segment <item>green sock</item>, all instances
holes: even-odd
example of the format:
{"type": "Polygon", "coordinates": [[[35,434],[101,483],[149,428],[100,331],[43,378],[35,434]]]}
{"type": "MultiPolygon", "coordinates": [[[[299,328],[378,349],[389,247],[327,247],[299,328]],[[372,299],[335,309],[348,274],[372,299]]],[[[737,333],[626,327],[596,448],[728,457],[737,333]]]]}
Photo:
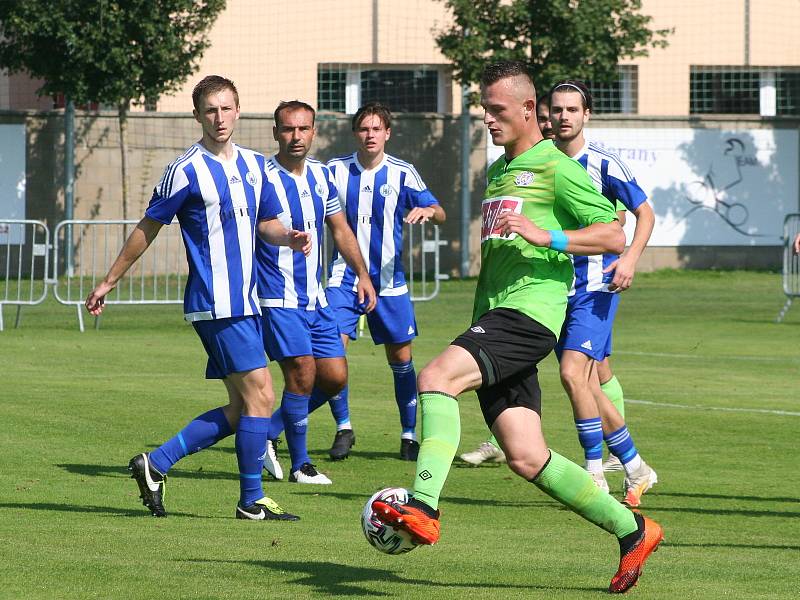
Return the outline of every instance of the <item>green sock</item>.
{"type": "Polygon", "coordinates": [[[598,488],[588,473],[582,468],[552,450],[551,457],[545,468],[531,481],[548,495],[565,505],[582,517],[620,538],[637,530],[637,524],[633,513],[607,493],[598,488]]]}
{"type": "Polygon", "coordinates": [[[487,441],[493,445],[497,448],[500,448],[500,446],[494,434],[493,433],[487,441]]]}
{"type": "Polygon", "coordinates": [[[460,440],[460,418],[457,400],[452,396],[438,392],[423,392],[418,395],[422,411],[421,442],[416,467],[416,475],[414,485],[414,498],[421,501],[437,510],[440,494],[448,474],[460,440]]]}
{"type": "Polygon", "coordinates": [[[625,415],[623,390],[616,376],[612,376],[612,378],[599,386],[620,414],[624,421],[625,415]]]}

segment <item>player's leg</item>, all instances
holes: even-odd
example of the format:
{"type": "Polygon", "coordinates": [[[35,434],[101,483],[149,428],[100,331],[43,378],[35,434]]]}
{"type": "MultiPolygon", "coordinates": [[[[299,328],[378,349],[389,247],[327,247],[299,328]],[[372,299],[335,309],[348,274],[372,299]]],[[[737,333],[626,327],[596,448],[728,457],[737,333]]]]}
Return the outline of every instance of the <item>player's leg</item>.
{"type": "MultiPolygon", "coordinates": [[[[346,358],[343,356],[339,357],[321,358],[317,359],[317,377],[312,395],[312,403],[315,397],[330,399],[331,404],[346,389],[348,370],[346,358]]],[[[355,435],[350,423],[348,410],[346,419],[341,422],[337,421],[337,429],[333,443],[329,451],[329,455],[332,460],[342,460],[348,457],[351,449],[355,444],[355,435]]]]}
{"type": "Polygon", "coordinates": [[[612,370],[608,355],[603,360],[598,362],[596,366],[601,388],[603,392],[613,404],[623,419],[625,418],[624,395],[621,385],[612,370]]]}

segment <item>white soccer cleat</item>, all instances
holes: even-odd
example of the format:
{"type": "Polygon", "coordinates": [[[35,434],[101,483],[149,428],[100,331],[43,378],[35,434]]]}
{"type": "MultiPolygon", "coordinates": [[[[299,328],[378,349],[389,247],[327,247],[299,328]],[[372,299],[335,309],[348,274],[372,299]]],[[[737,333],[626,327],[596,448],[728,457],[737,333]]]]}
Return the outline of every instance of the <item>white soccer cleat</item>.
{"type": "Polygon", "coordinates": [[[277,440],[267,440],[266,453],[264,459],[264,468],[275,480],[282,480],[284,476],[283,471],[277,457],[275,448],[277,440]]]}
{"type": "Polygon", "coordinates": [[[588,472],[596,486],[606,493],[610,493],[610,489],[603,472],[596,472],[588,471],[588,472]]]}
{"type": "Polygon", "coordinates": [[[641,466],[635,472],[630,475],[625,477],[623,485],[624,496],[623,503],[632,508],[638,507],[641,503],[641,496],[655,484],[658,480],[656,472],[642,460],[641,466]]]}
{"type": "Polygon", "coordinates": [[[333,483],[326,475],[319,473],[311,463],[305,463],[297,470],[292,472],[289,477],[289,482],[308,484],[329,485],[333,483]]]}
{"type": "Polygon", "coordinates": [[[606,472],[623,471],[624,468],[620,460],[614,454],[609,454],[608,458],[602,464],[603,471],[606,472]]]}
{"type": "Polygon", "coordinates": [[[476,466],[488,461],[498,463],[502,463],[506,462],[506,458],[504,452],[499,448],[490,442],[484,441],[476,450],[459,455],[462,460],[476,466]]]}

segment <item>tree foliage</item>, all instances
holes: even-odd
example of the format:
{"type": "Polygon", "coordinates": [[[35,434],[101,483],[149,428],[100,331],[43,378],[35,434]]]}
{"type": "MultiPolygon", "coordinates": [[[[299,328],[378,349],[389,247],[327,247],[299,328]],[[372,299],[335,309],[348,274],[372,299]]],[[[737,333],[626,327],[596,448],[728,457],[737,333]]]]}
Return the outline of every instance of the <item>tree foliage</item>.
{"type": "Polygon", "coordinates": [[[617,79],[619,60],[647,56],[649,47],[666,47],[669,29],[650,30],[651,17],[641,14],[641,0],[443,0],[452,13],[455,22],[450,28],[437,32],[436,40],[443,54],[453,63],[455,79],[461,83],[473,84],[479,81],[481,71],[489,61],[507,59],[520,60],[529,64],[538,90],[547,90],[557,80],[568,77],[609,84],[617,79]]]}

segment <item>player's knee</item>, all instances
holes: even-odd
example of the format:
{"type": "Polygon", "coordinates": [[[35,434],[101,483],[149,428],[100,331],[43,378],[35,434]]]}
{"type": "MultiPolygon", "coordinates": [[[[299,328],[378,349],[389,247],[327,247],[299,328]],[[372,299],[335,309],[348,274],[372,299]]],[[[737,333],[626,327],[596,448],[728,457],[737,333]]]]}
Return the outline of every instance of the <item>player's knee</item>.
{"type": "Polygon", "coordinates": [[[577,367],[577,365],[567,364],[562,364],[560,368],[560,376],[562,384],[567,391],[579,389],[586,387],[588,384],[588,379],[583,369],[577,367]]]}
{"type": "Polygon", "coordinates": [[[524,479],[529,480],[537,474],[541,468],[541,466],[537,466],[536,462],[530,459],[530,457],[513,457],[509,458],[507,455],[507,464],[511,471],[524,479]]]}
{"type": "Polygon", "coordinates": [[[438,390],[441,386],[442,382],[445,377],[445,373],[432,362],[420,371],[417,378],[417,386],[419,391],[421,392],[438,390]]]}

